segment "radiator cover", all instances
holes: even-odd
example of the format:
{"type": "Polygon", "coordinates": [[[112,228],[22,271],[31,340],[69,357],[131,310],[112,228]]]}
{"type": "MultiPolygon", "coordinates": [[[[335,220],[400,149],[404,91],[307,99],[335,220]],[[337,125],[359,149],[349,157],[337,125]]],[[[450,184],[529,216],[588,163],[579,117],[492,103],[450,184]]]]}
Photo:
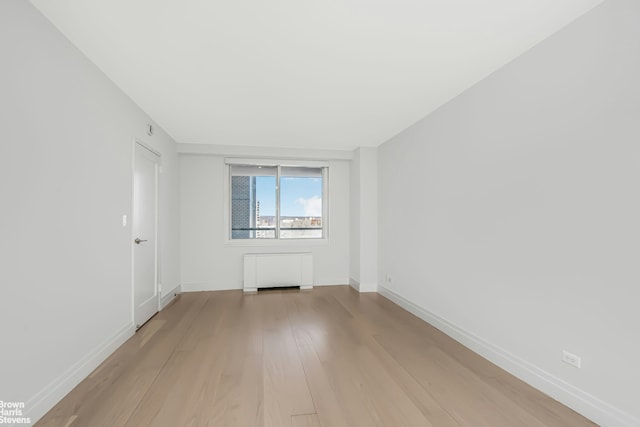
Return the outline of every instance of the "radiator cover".
{"type": "Polygon", "coordinates": [[[306,252],[300,253],[280,253],[244,254],[244,291],[249,292],[256,291],[260,288],[283,287],[298,286],[302,289],[311,289],[313,286],[313,257],[312,253],[306,252]]]}

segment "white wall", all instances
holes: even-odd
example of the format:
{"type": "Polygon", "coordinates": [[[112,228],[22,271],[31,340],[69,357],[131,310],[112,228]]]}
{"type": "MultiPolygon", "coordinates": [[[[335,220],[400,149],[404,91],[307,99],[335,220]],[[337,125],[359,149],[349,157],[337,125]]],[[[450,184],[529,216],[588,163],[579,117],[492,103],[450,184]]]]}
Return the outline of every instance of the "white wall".
{"type": "Polygon", "coordinates": [[[393,279],[385,287],[414,304],[417,310],[470,337],[468,341],[499,362],[498,352],[514,363],[509,368],[601,423],[608,425],[639,424],[640,342],[640,220],[640,3],[632,0],[606,2],[379,148],[380,278],[389,273],[393,279]],[[564,348],[582,357],[581,370],[562,363],[559,356],[564,348]]]}
{"type": "Polygon", "coordinates": [[[356,289],[362,292],[375,292],[377,288],[377,265],[378,261],[377,246],[378,242],[377,193],[377,149],[372,147],[360,147],[354,151],[351,172],[351,217],[350,284],[356,289]]]}
{"type": "MultiPolygon", "coordinates": [[[[198,290],[241,289],[243,278],[243,253],[261,253],[307,251],[314,254],[315,285],[348,284],[349,272],[349,198],[350,160],[329,160],[329,243],[311,242],[280,241],[268,246],[238,246],[236,242],[225,244],[225,176],[224,156],[191,154],[180,154],[181,232],[181,262],[182,284],[185,291],[198,290]]],[[[277,150],[271,150],[277,158],[277,150]]]]}
{"type": "Polygon", "coordinates": [[[2,140],[0,147],[0,262],[2,346],[0,353],[0,400],[26,402],[26,412],[35,420],[95,367],[117,343],[132,333],[131,228],[121,226],[121,216],[132,212],[132,160],[133,138],[138,137],[162,153],[163,172],[161,179],[159,236],[163,266],[160,277],[167,292],[179,284],[178,246],[178,165],[175,142],[158,127],[154,137],[146,137],[144,125],[152,121],[26,1],[5,0],[0,3],[0,133],[2,140]]]}
{"type": "Polygon", "coordinates": [[[360,192],[360,158],[358,150],[354,150],[354,155],[351,162],[350,183],[350,254],[349,258],[350,262],[350,284],[358,289],[361,278],[360,277],[360,192]]]}

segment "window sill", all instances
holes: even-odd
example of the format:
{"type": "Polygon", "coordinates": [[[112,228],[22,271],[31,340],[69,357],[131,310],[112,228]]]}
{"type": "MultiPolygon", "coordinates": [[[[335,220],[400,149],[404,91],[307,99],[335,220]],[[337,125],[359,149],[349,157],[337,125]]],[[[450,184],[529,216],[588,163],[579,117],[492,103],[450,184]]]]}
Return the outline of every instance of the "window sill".
{"type": "Polygon", "coordinates": [[[300,238],[296,239],[292,238],[293,239],[246,239],[226,240],[224,244],[225,247],[271,247],[314,246],[324,246],[329,244],[329,238],[323,238],[320,239],[316,238],[300,238]]]}

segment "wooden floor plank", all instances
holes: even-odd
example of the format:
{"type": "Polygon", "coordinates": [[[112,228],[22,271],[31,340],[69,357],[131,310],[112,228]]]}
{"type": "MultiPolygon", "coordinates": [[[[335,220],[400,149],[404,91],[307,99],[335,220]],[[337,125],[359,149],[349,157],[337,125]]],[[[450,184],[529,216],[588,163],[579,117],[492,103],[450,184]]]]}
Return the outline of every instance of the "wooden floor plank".
{"type": "Polygon", "coordinates": [[[303,415],[295,415],[291,417],[291,421],[292,427],[321,427],[321,425],[317,414],[307,414],[303,415]]]}
{"type": "Polygon", "coordinates": [[[369,417],[369,425],[417,425],[428,426],[432,425],[391,377],[379,359],[374,357],[367,345],[365,335],[360,335],[352,316],[331,297],[327,296],[302,310],[311,313],[315,313],[316,317],[312,323],[314,327],[308,332],[312,343],[316,343],[316,351],[324,362],[326,376],[334,379],[333,388],[340,401],[349,401],[349,416],[358,413],[351,419],[350,424],[358,423],[361,418],[369,417]],[[323,344],[329,340],[334,346],[329,349],[323,344]],[[322,325],[322,333],[318,333],[318,325],[322,325]],[[318,309],[313,311],[314,304],[318,309]]]}
{"type": "Polygon", "coordinates": [[[336,303],[344,305],[352,314],[350,327],[361,330],[361,336],[363,336],[363,343],[369,350],[381,363],[384,370],[388,372],[392,379],[412,401],[430,423],[437,426],[447,426],[451,427],[459,425],[451,416],[436,400],[431,394],[427,391],[406,371],[404,367],[395,360],[374,338],[378,331],[366,318],[361,316],[357,308],[360,301],[359,295],[348,289],[346,293],[339,298],[339,294],[333,296],[336,303]],[[353,296],[357,296],[355,306],[353,296]]]}
{"type": "Polygon", "coordinates": [[[203,292],[184,294],[152,319],[35,425],[64,427],[83,426],[257,426],[327,427],[360,426],[594,426],[588,420],[502,370],[380,295],[358,293],[346,286],[317,288],[312,291],[279,291],[246,295],[239,291],[203,292]]]}
{"type": "Polygon", "coordinates": [[[222,316],[232,305],[230,300],[234,295],[220,294],[217,299],[209,298],[192,323],[188,333],[184,335],[175,352],[159,374],[154,383],[127,422],[130,427],[151,425],[156,426],[203,425],[202,418],[204,412],[200,409],[213,399],[217,383],[221,374],[224,352],[219,351],[231,337],[227,322],[236,320],[230,316],[222,316]],[[212,321],[212,311],[217,312],[217,318],[212,321]],[[213,300],[221,301],[226,304],[215,304],[213,300]]]}
{"type": "Polygon", "coordinates": [[[240,299],[231,304],[229,328],[226,329],[230,338],[222,345],[216,345],[217,350],[225,355],[221,363],[221,374],[218,381],[215,385],[214,396],[209,402],[207,407],[201,409],[205,414],[206,420],[200,425],[221,426],[235,426],[260,427],[264,426],[263,359],[263,334],[261,320],[263,307],[256,295],[242,296],[242,292],[236,292],[240,299]]]}
{"type": "Polygon", "coordinates": [[[282,294],[278,293],[263,294],[264,306],[262,321],[263,325],[264,403],[265,425],[276,427],[290,425],[292,415],[315,413],[315,407],[307,383],[307,379],[304,372],[282,294]]]}

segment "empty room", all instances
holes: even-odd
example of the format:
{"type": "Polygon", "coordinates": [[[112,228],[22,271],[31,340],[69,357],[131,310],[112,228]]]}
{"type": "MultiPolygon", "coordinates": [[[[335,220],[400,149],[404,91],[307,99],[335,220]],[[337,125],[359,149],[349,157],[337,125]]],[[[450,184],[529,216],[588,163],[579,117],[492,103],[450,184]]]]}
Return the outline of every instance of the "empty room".
{"type": "Polygon", "coordinates": [[[356,426],[640,426],[640,63],[640,3],[636,0],[446,0],[213,1],[1,0],[0,5],[0,284],[0,424],[56,427],[221,426],[325,427],[356,426]]]}

